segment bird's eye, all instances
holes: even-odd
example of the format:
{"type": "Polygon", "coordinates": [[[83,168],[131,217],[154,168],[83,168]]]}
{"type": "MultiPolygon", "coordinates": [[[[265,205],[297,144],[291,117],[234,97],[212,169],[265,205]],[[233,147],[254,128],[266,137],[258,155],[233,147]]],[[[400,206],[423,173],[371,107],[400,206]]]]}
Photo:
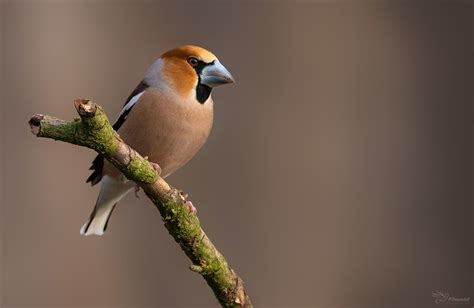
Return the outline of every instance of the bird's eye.
{"type": "Polygon", "coordinates": [[[188,62],[191,66],[195,66],[199,63],[198,59],[194,57],[190,57],[189,59],[188,57],[188,62]]]}

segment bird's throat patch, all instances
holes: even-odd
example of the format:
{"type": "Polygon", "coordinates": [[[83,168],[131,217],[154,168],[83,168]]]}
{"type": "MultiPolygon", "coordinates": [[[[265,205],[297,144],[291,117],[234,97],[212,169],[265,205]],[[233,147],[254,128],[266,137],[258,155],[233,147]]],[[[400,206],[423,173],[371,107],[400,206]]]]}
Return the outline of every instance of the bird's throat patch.
{"type": "Polygon", "coordinates": [[[199,103],[204,104],[209,97],[211,93],[211,89],[210,87],[200,83],[198,83],[198,84],[196,87],[196,99],[197,99],[199,103]]]}

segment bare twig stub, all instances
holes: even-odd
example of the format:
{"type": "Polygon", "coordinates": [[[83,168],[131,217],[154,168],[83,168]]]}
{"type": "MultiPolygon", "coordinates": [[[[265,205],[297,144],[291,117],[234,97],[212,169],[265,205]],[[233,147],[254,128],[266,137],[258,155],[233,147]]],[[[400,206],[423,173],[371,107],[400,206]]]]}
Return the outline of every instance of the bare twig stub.
{"type": "Polygon", "coordinates": [[[216,248],[201,228],[199,220],[195,213],[189,209],[185,195],[172,187],[161,178],[147,160],[126,144],[113,129],[101,107],[89,100],[77,99],[74,103],[80,118],[67,122],[50,116],[39,114],[33,116],[29,122],[33,134],[39,137],[49,138],[87,147],[96,151],[101,154],[123,173],[128,179],[136,182],[158,209],[169,232],[192,262],[190,269],[202,275],[212,289],[220,304],[225,307],[253,307],[245,291],[242,280],[228,265],[224,257],[216,248]]]}

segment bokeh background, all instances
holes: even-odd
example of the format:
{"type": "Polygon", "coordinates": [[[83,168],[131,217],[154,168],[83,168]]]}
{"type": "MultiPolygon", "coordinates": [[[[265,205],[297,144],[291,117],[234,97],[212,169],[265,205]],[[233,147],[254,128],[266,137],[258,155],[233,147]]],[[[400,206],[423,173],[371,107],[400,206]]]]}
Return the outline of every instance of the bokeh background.
{"type": "Polygon", "coordinates": [[[93,151],[31,136],[27,122],[32,113],[42,112],[68,119],[74,117],[73,98],[89,97],[102,105],[112,119],[117,116],[123,103],[155,58],[172,47],[192,43],[211,49],[237,78],[237,84],[215,90],[215,126],[206,147],[184,168],[169,178],[170,183],[190,193],[206,232],[245,281],[256,307],[394,307],[438,307],[431,296],[432,291],[448,292],[453,297],[470,297],[470,306],[474,306],[473,230],[473,1],[461,1],[127,1],[1,1],[1,123],[1,294],[1,307],[217,307],[215,299],[202,278],[187,268],[190,263],[163,227],[158,212],[143,195],[137,200],[132,194],[117,206],[105,236],[82,238],[78,232],[93,206],[99,189],[85,184],[93,151]]]}

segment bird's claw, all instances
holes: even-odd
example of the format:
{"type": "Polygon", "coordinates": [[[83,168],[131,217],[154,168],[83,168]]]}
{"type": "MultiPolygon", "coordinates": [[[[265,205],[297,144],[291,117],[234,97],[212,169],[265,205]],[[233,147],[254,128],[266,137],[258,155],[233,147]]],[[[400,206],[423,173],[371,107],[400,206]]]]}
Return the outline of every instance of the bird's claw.
{"type": "Polygon", "coordinates": [[[188,209],[190,213],[195,214],[197,211],[196,207],[194,207],[193,203],[191,201],[187,200],[188,196],[188,194],[183,194],[183,192],[181,191],[179,191],[179,196],[184,203],[184,204],[188,209]]]}
{"type": "Polygon", "coordinates": [[[189,209],[190,213],[194,214],[198,211],[197,210],[194,206],[192,202],[188,200],[188,201],[185,202],[185,204],[188,208],[189,209]]]}
{"type": "MultiPolygon", "coordinates": [[[[159,175],[160,175],[162,171],[160,166],[156,163],[152,162],[149,161],[150,164],[158,174],[159,175]]],[[[148,156],[143,157],[147,160],[148,160],[148,156]]]]}
{"type": "Polygon", "coordinates": [[[159,175],[160,175],[162,171],[160,166],[156,163],[150,162],[150,163],[154,169],[157,173],[159,175]]]}

